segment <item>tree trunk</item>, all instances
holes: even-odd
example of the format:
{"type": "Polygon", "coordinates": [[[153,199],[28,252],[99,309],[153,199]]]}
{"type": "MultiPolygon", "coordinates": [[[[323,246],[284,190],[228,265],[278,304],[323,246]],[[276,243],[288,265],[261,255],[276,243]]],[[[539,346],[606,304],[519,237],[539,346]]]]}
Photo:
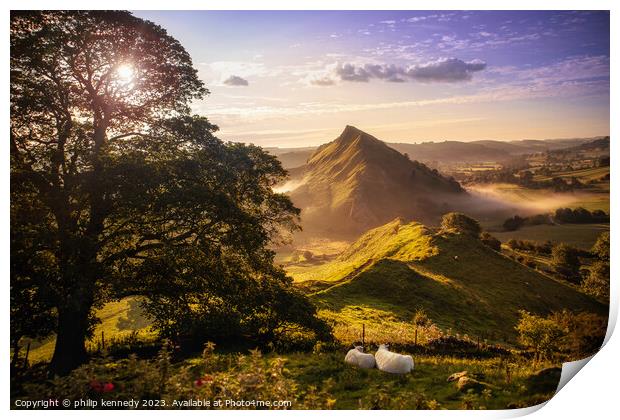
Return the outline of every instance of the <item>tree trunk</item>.
{"type": "Polygon", "coordinates": [[[90,306],[83,305],[78,308],[59,308],[58,325],[58,330],[53,358],[50,364],[50,370],[52,374],[65,375],[80,365],[87,361],[87,354],[85,346],[85,341],[88,329],[88,315],[90,310],[90,306]]]}

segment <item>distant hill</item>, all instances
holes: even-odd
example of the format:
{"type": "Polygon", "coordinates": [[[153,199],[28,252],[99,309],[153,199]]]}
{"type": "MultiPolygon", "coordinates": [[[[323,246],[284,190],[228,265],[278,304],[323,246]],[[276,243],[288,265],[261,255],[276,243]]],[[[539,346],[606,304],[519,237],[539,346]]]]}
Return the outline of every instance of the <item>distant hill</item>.
{"type": "Polygon", "coordinates": [[[407,223],[400,219],[396,219],[363,235],[334,261],[294,275],[296,283],[310,293],[321,309],[336,318],[343,313],[354,313],[361,319],[375,312],[390,313],[407,322],[417,308],[423,308],[438,325],[444,328],[453,328],[458,332],[511,341],[516,338],[514,327],[518,320],[518,312],[521,308],[540,315],[564,309],[606,314],[607,308],[569,285],[555,280],[514,261],[487,247],[477,238],[453,232],[434,231],[416,222],[407,223]]]}
{"type": "Polygon", "coordinates": [[[466,194],[459,183],[416,161],[411,160],[374,137],[352,126],[347,126],[338,138],[319,147],[304,166],[295,171],[299,178],[291,182],[296,186],[289,194],[296,206],[302,208],[302,224],[304,229],[325,233],[341,233],[358,234],[368,229],[382,224],[398,216],[423,220],[445,213],[450,209],[449,202],[466,194]]]}
{"type": "Polygon", "coordinates": [[[573,147],[569,150],[582,151],[590,151],[595,150],[606,151],[608,152],[610,148],[610,137],[608,136],[598,139],[589,141],[573,147]]]}
{"type": "Polygon", "coordinates": [[[413,159],[424,161],[453,162],[478,162],[489,161],[502,162],[510,159],[511,155],[509,151],[494,147],[490,147],[474,142],[445,141],[443,142],[428,142],[415,144],[407,143],[388,143],[389,146],[402,153],[406,153],[413,159]]]}
{"type": "Polygon", "coordinates": [[[557,139],[535,140],[530,139],[510,141],[484,140],[469,142],[489,148],[506,152],[512,155],[519,155],[564,149],[574,147],[596,140],[603,138],[601,137],[594,137],[592,138],[579,138],[557,139]]]}
{"type": "Polygon", "coordinates": [[[267,147],[265,150],[279,159],[285,169],[289,169],[298,167],[304,165],[312,154],[316,151],[316,147],[311,147],[289,148],[267,147]]]}
{"type": "MultiPolygon", "coordinates": [[[[407,153],[411,159],[427,162],[432,161],[451,163],[460,162],[485,162],[489,161],[502,162],[509,160],[514,156],[578,147],[582,145],[603,141],[609,137],[594,137],[590,138],[503,141],[493,140],[480,140],[468,142],[458,141],[433,141],[413,143],[406,143],[388,142],[387,145],[403,154],[407,153]]],[[[303,166],[317,149],[316,147],[285,148],[269,147],[264,149],[274,155],[282,162],[283,167],[287,169],[303,166]]]]}

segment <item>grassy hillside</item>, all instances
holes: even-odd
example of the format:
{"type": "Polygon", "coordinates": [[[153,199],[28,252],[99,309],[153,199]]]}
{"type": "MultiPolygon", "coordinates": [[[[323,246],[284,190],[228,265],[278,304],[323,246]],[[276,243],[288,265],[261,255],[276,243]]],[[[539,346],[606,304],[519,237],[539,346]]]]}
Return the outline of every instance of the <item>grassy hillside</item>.
{"type": "Polygon", "coordinates": [[[403,216],[423,220],[445,213],[449,203],[467,197],[458,182],[444,176],[417,161],[413,161],[376,138],[351,126],[347,126],[340,136],[332,142],[320,146],[303,168],[303,181],[289,193],[296,206],[302,209],[302,221],[305,231],[319,232],[328,236],[334,233],[345,233],[357,236],[371,227],[379,226],[398,216],[403,216]]]}
{"type": "MultiPolygon", "coordinates": [[[[96,327],[92,339],[87,342],[88,347],[96,348],[101,343],[102,331],[108,344],[113,339],[117,339],[128,335],[134,331],[138,331],[141,337],[145,338],[155,335],[148,330],[149,321],[144,318],[137,298],[130,297],[119,301],[107,303],[104,307],[97,311],[97,315],[101,321],[96,327]]],[[[51,360],[54,351],[55,343],[55,337],[53,336],[43,341],[32,343],[29,357],[30,363],[51,360]]]]}
{"type": "Polygon", "coordinates": [[[566,308],[575,311],[585,310],[605,314],[607,309],[569,285],[546,276],[512,260],[483,245],[478,239],[462,234],[431,231],[418,223],[405,223],[399,219],[365,234],[337,259],[325,265],[291,272],[299,285],[315,292],[311,296],[323,310],[323,315],[339,323],[358,324],[358,319],[365,318],[370,322],[381,322],[381,311],[393,314],[397,321],[408,322],[416,309],[422,307],[441,328],[454,328],[457,332],[484,336],[490,339],[513,341],[516,335],[514,327],[518,319],[518,311],[522,308],[539,315],[566,308]]]}

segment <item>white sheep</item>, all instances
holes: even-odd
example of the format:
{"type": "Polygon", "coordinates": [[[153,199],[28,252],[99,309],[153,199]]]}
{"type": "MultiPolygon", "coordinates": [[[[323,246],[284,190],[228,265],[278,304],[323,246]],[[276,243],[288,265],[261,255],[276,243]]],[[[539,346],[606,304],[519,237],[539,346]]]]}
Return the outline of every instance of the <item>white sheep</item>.
{"type": "Polygon", "coordinates": [[[345,357],[344,361],[348,364],[360,367],[361,368],[370,369],[375,367],[375,357],[371,354],[364,353],[362,346],[356,346],[355,348],[350,350],[345,357]]]}
{"type": "Polygon", "coordinates": [[[390,373],[402,374],[410,372],[414,367],[413,358],[409,355],[403,355],[391,352],[388,350],[387,345],[383,344],[379,346],[379,348],[375,355],[376,364],[379,370],[390,373]]]}

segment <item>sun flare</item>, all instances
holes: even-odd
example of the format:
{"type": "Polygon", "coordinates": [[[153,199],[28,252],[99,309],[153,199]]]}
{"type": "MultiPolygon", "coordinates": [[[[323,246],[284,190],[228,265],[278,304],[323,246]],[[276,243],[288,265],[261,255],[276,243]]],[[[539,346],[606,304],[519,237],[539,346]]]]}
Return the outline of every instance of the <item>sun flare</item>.
{"type": "Polygon", "coordinates": [[[133,66],[130,64],[123,64],[119,66],[118,67],[116,71],[119,80],[125,83],[129,83],[132,82],[135,75],[135,71],[133,66]]]}

